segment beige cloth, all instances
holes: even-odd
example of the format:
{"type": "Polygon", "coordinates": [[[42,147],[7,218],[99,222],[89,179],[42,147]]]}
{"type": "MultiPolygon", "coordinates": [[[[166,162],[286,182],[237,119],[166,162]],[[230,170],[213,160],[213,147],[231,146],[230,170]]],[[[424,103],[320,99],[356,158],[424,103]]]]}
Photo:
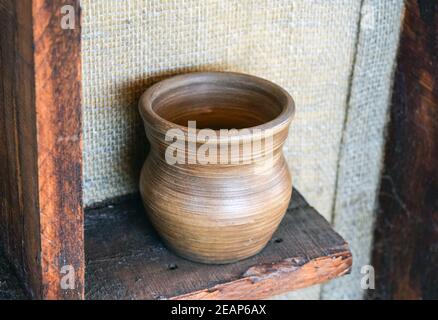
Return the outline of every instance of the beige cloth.
{"type": "Polygon", "coordinates": [[[384,141],[384,131],[387,120],[395,58],[399,40],[403,2],[399,0],[384,1],[380,0],[365,0],[363,5],[357,53],[355,62],[347,114],[339,158],[339,164],[333,221],[335,229],[348,241],[353,254],[353,268],[349,276],[332,281],[323,287],[322,298],[329,299],[359,299],[363,297],[364,291],[361,287],[361,267],[370,264],[370,258],[377,191],[379,186],[382,164],[384,141]]]}
{"type": "MultiPolygon", "coordinates": [[[[165,76],[185,72],[207,70],[226,70],[244,72],[264,77],[286,88],[296,100],[297,112],[284,150],[293,173],[294,184],[314,207],[331,221],[335,207],[335,225],[364,257],[368,257],[371,235],[369,219],[372,215],[376,188],[378,184],[383,140],[382,132],[387,108],[392,66],[397,45],[401,0],[358,1],[354,0],[285,1],[249,0],[238,1],[220,0],[195,1],[109,0],[82,0],[83,18],[82,45],[83,73],[84,149],[84,203],[88,205],[113,197],[136,192],[139,169],[144,158],[146,144],[137,109],[137,101],[141,93],[153,82],[165,76]],[[357,222],[359,217],[366,220],[364,235],[351,233],[347,225],[357,222]],[[348,203],[366,193],[358,207],[348,203]],[[370,131],[373,140],[361,145],[370,131]],[[373,13],[363,20],[365,9],[373,13]]],[[[281,297],[303,298],[320,298],[320,287],[316,286],[281,297]]],[[[345,286],[353,288],[349,292],[339,293],[340,297],[358,296],[363,292],[348,281],[357,277],[346,276],[345,286]]],[[[330,291],[323,290],[323,298],[331,298],[330,291]]],[[[360,258],[360,263],[369,260],[360,258]]]]}

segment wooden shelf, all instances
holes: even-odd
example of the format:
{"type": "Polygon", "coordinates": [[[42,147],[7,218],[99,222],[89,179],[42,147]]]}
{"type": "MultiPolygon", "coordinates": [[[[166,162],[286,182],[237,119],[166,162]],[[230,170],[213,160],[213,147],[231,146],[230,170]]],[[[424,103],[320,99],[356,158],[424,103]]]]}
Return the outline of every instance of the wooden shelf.
{"type": "Polygon", "coordinates": [[[166,248],[160,240],[150,224],[138,199],[107,207],[87,210],[85,218],[86,288],[85,299],[259,299],[324,282],[350,272],[352,257],[347,244],[330,226],[328,222],[311,207],[307,203],[298,191],[294,190],[293,197],[287,213],[279,228],[266,248],[256,256],[236,263],[224,265],[211,265],[196,263],[181,258],[166,248]]]}
{"type": "MultiPolygon", "coordinates": [[[[294,189],[293,199],[282,223],[269,244],[260,254],[240,262],[226,265],[210,265],[195,263],[176,256],[162,244],[146,217],[139,199],[130,199],[119,204],[88,210],[85,221],[86,281],[86,299],[258,299],[324,282],[350,272],[352,258],[347,244],[313,208],[309,206],[300,194],[294,189]]],[[[0,299],[26,299],[27,297],[11,266],[0,250],[0,299]]]]}

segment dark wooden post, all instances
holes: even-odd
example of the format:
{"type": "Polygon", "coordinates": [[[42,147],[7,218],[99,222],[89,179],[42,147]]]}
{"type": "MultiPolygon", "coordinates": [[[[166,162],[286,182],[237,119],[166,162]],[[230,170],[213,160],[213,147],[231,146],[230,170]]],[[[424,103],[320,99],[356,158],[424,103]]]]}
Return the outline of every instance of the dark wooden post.
{"type": "Polygon", "coordinates": [[[32,297],[52,299],[83,299],[84,285],[83,212],[82,204],[81,101],[81,63],[80,51],[81,37],[79,0],[43,0],[0,0],[0,62],[1,71],[0,102],[0,173],[1,185],[0,237],[7,255],[16,267],[19,275],[25,283],[32,297]],[[74,29],[61,28],[61,19],[69,12],[74,12],[74,29]],[[61,279],[73,270],[75,279],[74,290],[68,285],[61,289],[61,279]],[[60,11],[63,5],[71,5],[74,10],[60,11]]]}
{"type": "Polygon", "coordinates": [[[438,298],[438,108],[438,2],[426,0],[407,0],[401,37],[391,110],[391,122],[389,127],[384,170],[379,198],[380,208],[376,224],[375,244],[373,259],[376,275],[376,288],[371,298],[396,299],[438,298]]]}

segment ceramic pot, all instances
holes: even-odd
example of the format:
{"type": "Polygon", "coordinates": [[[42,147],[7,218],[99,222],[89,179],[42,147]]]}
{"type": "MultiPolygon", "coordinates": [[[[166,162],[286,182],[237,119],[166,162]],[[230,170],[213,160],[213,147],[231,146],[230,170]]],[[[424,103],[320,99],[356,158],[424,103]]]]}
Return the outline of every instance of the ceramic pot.
{"type": "Polygon", "coordinates": [[[145,208],[152,223],[166,244],[178,254],[188,259],[200,262],[217,264],[234,262],[251,256],[261,251],[270,239],[284,216],[290,200],[292,189],[291,177],[282,150],[294,112],[294,103],[289,94],[280,87],[266,80],[245,74],[222,72],[208,72],[179,75],[160,82],[149,88],[141,97],[139,107],[151,148],[141,172],[140,189],[145,208]],[[196,130],[192,121],[196,121],[196,130]]]}

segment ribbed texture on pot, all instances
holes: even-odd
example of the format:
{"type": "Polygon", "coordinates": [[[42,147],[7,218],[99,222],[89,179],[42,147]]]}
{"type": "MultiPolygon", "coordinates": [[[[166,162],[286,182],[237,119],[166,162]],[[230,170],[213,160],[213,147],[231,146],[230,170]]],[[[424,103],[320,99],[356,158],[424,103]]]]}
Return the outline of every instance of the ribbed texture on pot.
{"type": "Polygon", "coordinates": [[[285,91],[269,82],[252,76],[233,73],[192,73],[163,81],[150,88],[140,99],[139,107],[144,121],[148,139],[151,143],[151,150],[141,172],[140,191],[150,220],[167,245],[186,258],[205,263],[228,263],[249,257],[263,249],[277,228],[287,209],[292,191],[291,176],[281,148],[286,139],[294,108],[292,99],[285,91]],[[249,119],[255,125],[244,134],[240,131],[225,140],[218,135],[219,131],[211,131],[209,150],[219,147],[225,142],[235,141],[239,151],[233,154],[229,145],[226,152],[228,163],[220,163],[220,152],[215,152],[209,163],[201,164],[196,158],[194,163],[188,163],[189,150],[188,141],[194,142],[192,153],[199,153],[204,143],[195,141],[196,135],[179,135],[185,138],[177,147],[184,147],[180,163],[169,164],[166,160],[166,151],[175,141],[165,141],[166,133],[175,129],[189,133],[187,128],[171,122],[172,118],[181,120],[181,115],[187,115],[187,120],[195,119],[209,127],[218,127],[224,120],[234,121],[236,125],[247,124],[249,119]],[[252,148],[256,138],[273,139],[258,150],[252,148]],[[263,130],[262,135],[253,135],[256,129],[263,130]],[[272,103],[272,107],[266,108],[266,103],[272,103]],[[244,152],[245,144],[251,147],[244,152]],[[277,110],[275,117],[271,110],[277,110]]]}

